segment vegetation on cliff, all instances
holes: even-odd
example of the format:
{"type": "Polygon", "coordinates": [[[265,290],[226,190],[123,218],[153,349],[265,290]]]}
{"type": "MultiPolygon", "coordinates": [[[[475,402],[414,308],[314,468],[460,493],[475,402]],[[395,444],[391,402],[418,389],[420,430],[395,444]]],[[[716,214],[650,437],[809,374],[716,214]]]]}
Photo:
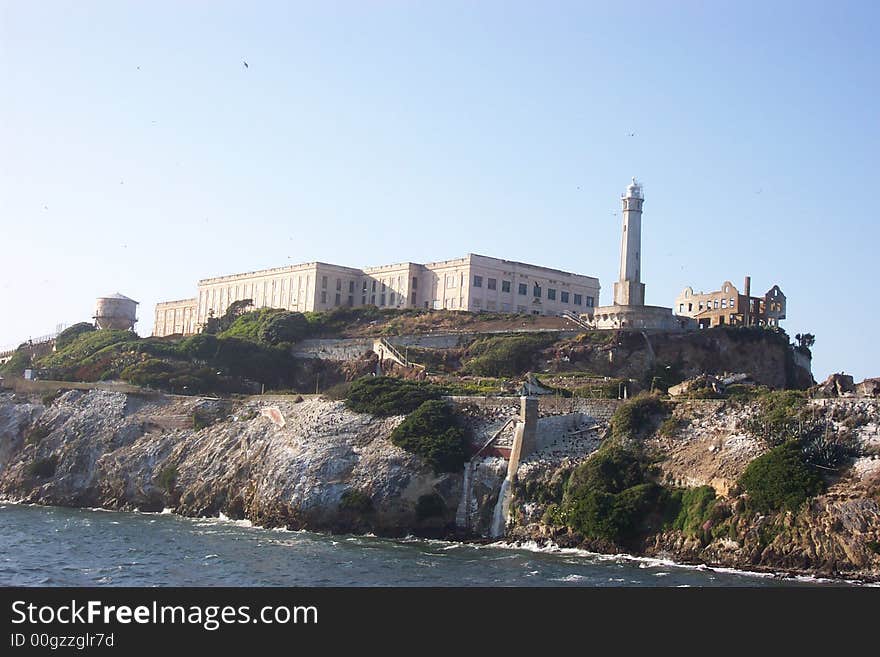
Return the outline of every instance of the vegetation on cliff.
{"type": "Polygon", "coordinates": [[[603,539],[617,543],[623,542],[646,530],[646,526],[663,519],[667,496],[663,488],[648,479],[646,465],[636,453],[621,447],[613,446],[603,449],[573,470],[567,482],[561,504],[549,506],[545,519],[556,525],[563,525],[591,539],[603,539]]]}
{"type": "Polygon", "coordinates": [[[423,403],[416,409],[399,425],[393,430],[390,436],[392,443],[425,459],[432,467],[436,473],[449,472],[460,472],[468,456],[468,442],[466,432],[458,425],[458,421],[449,404],[439,400],[430,400],[423,403]]]}
{"type": "Polygon", "coordinates": [[[382,376],[384,377],[364,377],[353,382],[347,392],[346,405],[355,412],[366,413],[382,417],[408,414],[414,411],[427,401],[439,399],[442,391],[427,383],[382,376]]]}
{"type": "Polygon", "coordinates": [[[556,334],[539,334],[510,335],[479,338],[469,345],[462,369],[463,373],[481,376],[519,376],[533,369],[538,353],[556,340],[556,334]]]}
{"type": "Polygon", "coordinates": [[[784,510],[797,511],[805,501],[821,492],[824,487],[822,479],[812,466],[806,463],[801,446],[794,440],[774,448],[750,462],[740,479],[739,483],[748,496],[748,505],[756,511],[767,513],[784,510]]]}
{"type": "Polygon", "coordinates": [[[618,441],[628,438],[635,438],[644,433],[654,422],[668,414],[670,406],[658,396],[646,393],[642,393],[619,406],[612,417],[611,422],[611,434],[613,439],[618,441]]]}

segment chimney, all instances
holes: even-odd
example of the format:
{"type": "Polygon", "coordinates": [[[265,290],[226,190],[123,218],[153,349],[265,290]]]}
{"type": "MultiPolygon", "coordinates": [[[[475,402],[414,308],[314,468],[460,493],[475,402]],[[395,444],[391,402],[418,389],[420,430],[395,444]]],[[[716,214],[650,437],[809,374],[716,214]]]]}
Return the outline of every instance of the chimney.
{"type": "Polygon", "coordinates": [[[751,326],[751,321],[750,313],[751,307],[750,284],[751,281],[750,276],[745,276],[744,285],[744,290],[745,302],[743,310],[743,321],[745,326],[751,326]]]}

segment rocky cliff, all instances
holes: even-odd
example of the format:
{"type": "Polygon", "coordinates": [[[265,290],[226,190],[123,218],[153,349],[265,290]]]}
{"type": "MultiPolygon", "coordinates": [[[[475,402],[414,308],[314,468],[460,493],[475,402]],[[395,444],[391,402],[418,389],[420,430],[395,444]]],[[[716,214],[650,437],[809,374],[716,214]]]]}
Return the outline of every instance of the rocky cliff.
{"type": "Polygon", "coordinates": [[[343,403],[310,398],[297,403],[289,399],[236,402],[156,395],[144,396],[94,390],[65,392],[47,407],[38,400],[0,394],[0,496],[39,504],[159,511],[166,507],[186,516],[224,515],[248,519],[260,525],[398,535],[413,531],[435,534],[453,520],[461,485],[461,475],[436,475],[418,459],[391,444],[387,435],[402,418],[379,419],[345,410],[343,403]],[[416,511],[420,497],[437,494],[447,510],[422,518],[416,511]]]}
{"type": "MultiPolygon", "coordinates": [[[[257,397],[240,401],[71,389],[53,400],[0,393],[0,498],[43,504],[155,511],[169,508],[182,515],[243,517],[263,526],[398,536],[412,533],[432,536],[487,535],[507,463],[499,454],[482,454],[460,473],[436,475],[422,460],[394,446],[388,438],[402,417],[380,418],[348,411],[343,403],[319,398],[257,397]]],[[[652,459],[652,478],[670,489],[712,486],[718,498],[710,518],[694,533],[664,525],[620,545],[589,538],[546,520],[547,508],[563,494],[572,470],[590,459],[610,433],[594,430],[613,410],[614,401],[609,408],[547,409],[538,424],[538,450],[522,461],[510,506],[507,539],[546,542],[595,550],[652,555],[681,561],[749,569],[778,570],[880,580],[880,401],[852,398],[808,401],[811,408],[857,448],[843,466],[829,474],[827,488],[795,512],[760,514],[746,512],[737,482],[749,463],[768,449],[745,429],[755,412],[755,404],[697,400],[676,405],[669,422],[639,438],[652,459]]],[[[511,439],[503,424],[516,412],[517,400],[508,398],[475,403],[456,402],[479,447],[500,430],[500,445],[511,439]]]]}

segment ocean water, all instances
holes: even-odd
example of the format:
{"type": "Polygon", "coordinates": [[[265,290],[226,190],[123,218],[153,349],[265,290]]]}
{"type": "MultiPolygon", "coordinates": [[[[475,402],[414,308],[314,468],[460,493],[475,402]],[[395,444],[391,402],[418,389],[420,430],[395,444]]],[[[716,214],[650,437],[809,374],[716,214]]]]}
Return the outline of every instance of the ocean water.
{"type": "Polygon", "coordinates": [[[220,519],[188,519],[169,514],[141,514],[0,503],[0,586],[656,586],[818,586],[843,583],[749,574],[735,571],[679,566],[661,561],[599,555],[573,550],[541,550],[495,544],[483,546],[419,539],[394,540],[367,536],[340,536],[257,528],[244,521],[220,519]]]}

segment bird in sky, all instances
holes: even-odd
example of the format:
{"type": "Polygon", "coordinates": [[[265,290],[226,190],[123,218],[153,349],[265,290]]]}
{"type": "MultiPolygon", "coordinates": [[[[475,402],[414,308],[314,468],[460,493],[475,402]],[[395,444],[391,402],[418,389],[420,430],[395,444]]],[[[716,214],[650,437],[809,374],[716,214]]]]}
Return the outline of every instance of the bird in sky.
{"type": "Polygon", "coordinates": [[[248,63],[245,61],[243,61],[243,64],[245,68],[249,68],[248,63]]]}
{"type": "Polygon", "coordinates": [[[629,137],[634,137],[635,135],[635,133],[633,132],[629,133],[627,133],[629,137]]]}

